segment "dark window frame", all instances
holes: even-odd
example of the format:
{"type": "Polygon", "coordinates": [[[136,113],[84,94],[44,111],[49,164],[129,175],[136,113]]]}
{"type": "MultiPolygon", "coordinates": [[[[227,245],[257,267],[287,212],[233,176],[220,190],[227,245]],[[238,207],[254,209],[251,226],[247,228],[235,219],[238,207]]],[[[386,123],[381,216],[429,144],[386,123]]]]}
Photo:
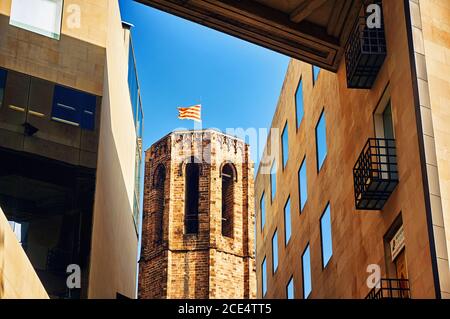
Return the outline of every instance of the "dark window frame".
{"type": "Polygon", "coordinates": [[[278,229],[275,229],[274,234],[273,232],[271,243],[272,243],[271,247],[272,253],[272,276],[276,274],[279,267],[279,254],[278,235],[278,229]],[[275,257],[274,250],[274,238],[276,237],[276,260],[276,268],[275,265],[275,260],[274,255],[275,257]]]}
{"type": "Polygon", "coordinates": [[[184,221],[185,235],[195,235],[199,234],[199,201],[200,197],[199,190],[201,171],[201,165],[193,160],[192,158],[189,163],[186,163],[185,170],[185,177],[184,179],[185,185],[184,189],[185,193],[184,221]],[[191,206],[196,206],[195,213],[189,212],[191,206]],[[196,181],[190,181],[191,178],[196,178],[196,181]],[[195,189],[196,188],[197,190],[191,192],[191,189],[195,189]],[[191,174],[195,176],[191,177],[191,174]],[[192,200],[195,203],[191,203],[192,200]]]}
{"type": "Polygon", "coordinates": [[[308,242],[303,251],[301,256],[302,272],[302,286],[303,290],[302,295],[303,293],[303,299],[308,299],[312,292],[313,291],[311,265],[311,254],[310,243],[308,242]],[[310,269],[309,274],[311,286],[311,290],[307,297],[306,295],[305,297],[305,279],[304,260],[304,256],[308,250],[309,248],[309,271],[310,269]]]}
{"type": "Polygon", "coordinates": [[[261,290],[262,296],[263,298],[267,295],[268,287],[267,264],[267,258],[265,255],[261,264],[261,281],[262,285],[261,290]]]}
{"type": "Polygon", "coordinates": [[[282,131],[281,138],[281,146],[282,150],[281,154],[282,158],[282,164],[283,172],[286,168],[288,163],[289,157],[289,135],[288,137],[289,130],[288,121],[286,120],[282,131]],[[285,136],[287,140],[287,145],[285,145],[285,136]],[[285,152],[286,150],[287,155],[285,159],[285,152]]]}
{"type": "Polygon", "coordinates": [[[317,172],[318,174],[321,170],[328,156],[327,134],[327,129],[325,113],[325,108],[322,108],[320,115],[315,127],[316,157],[316,166],[317,172]],[[325,130],[324,135],[325,133],[326,152],[325,156],[321,164],[320,165],[319,153],[318,132],[318,128],[320,124],[322,119],[325,121],[325,130]]]}
{"type": "Polygon", "coordinates": [[[321,72],[321,68],[317,66],[313,65],[312,66],[312,83],[314,88],[319,78],[320,72],[321,72]],[[315,74],[315,69],[318,69],[317,76],[315,74]]]}
{"type": "Polygon", "coordinates": [[[291,196],[289,195],[286,201],[283,209],[284,217],[284,233],[285,243],[285,247],[287,247],[289,243],[292,236],[292,214],[291,196]],[[289,205],[289,215],[290,221],[289,219],[290,227],[291,231],[290,232],[289,238],[287,238],[286,227],[287,223],[286,218],[286,207],[288,207],[289,205]]]}
{"type": "Polygon", "coordinates": [[[294,277],[295,276],[291,275],[287,283],[286,288],[286,299],[295,299],[295,286],[294,277]],[[293,294],[292,298],[289,298],[289,287],[291,284],[292,282],[293,294]]]}
{"type": "Polygon", "coordinates": [[[276,187],[277,171],[273,171],[275,166],[276,162],[277,161],[273,160],[270,170],[270,183],[271,197],[270,195],[271,201],[271,205],[274,202],[276,193],[276,187]],[[272,190],[274,190],[274,186],[275,187],[275,191],[272,190]],[[275,182],[275,185],[274,184],[275,182]]]}
{"type": "Polygon", "coordinates": [[[236,180],[236,176],[235,169],[231,163],[227,163],[222,166],[221,170],[222,188],[221,197],[222,195],[222,222],[221,224],[222,236],[230,238],[234,238],[234,191],[235,189],[234,184],[236,180]],[[225,202],[224,206],[224,200],[229,196],[228,192],[232,192],[231,208],[227,207],[225,202]],[[224,182],[227,183],[227,188],[224,193],[224,182]],[[224,221],[231,221],[224,225],[224,221]],[[225,172],[226,169],[229,169],[229,171],[225,172]]]}
{"type": "Polygon", "coordinates": [[[302,160],[302,161],[298,170],[298,187],[299,207],[299,212],[300,216],[302,214],[304,209],[306,206],[308,199],[308,183],[307,179],[308,175],[307,170],[306,155],[305,155],[302,160]],[[306,192],[306,200],[304,206],[303,208],[302,206],[302,198],[303,198],[301,194],[303,189],[301,186],[301,173],[303,166],[305,169],[305,180],[306,188],[305,186],[306,192]]]}
{"type": "Polygon", "coordinates": [[[329,259],[325,265],[324,258],[324,242],[323,233],[322,220],[326,213],[329,208],[330,220],[330,234],[331,240],[332,238],[332,234],[331,217],[331,205],[328,201],[320,217],[319,222],[320,226],[321,252],[322,270],[326,269],[327,267],[330,263],[332,259],[333,255],[333,246],[332,248],[333,241],[332,239],[331,241],[331,255],[329,259]]]}
{"type": "Polygon", "coordinates": [[[303,86],[303,77],[301,76],[297,85],[297,87],[295,93],[295,106],[296,126],[296,131],[298,132],[299,129],[303,120],[305,113],[304,105],[303,86]],[[298,113],[298,95],[299,91],[301,92],[302,102],[302,116],[299,122],[298,113]]]}
{"type": "Polygon", "coordinates": [[[260,231],[263,232],[265,224],[266,216],[266,212],[265,195],[265,191],[263,191],[261,195],[259,203],[260,203],[260,231]],[[264,218],[263,216],[264,214],[264,218]]]}

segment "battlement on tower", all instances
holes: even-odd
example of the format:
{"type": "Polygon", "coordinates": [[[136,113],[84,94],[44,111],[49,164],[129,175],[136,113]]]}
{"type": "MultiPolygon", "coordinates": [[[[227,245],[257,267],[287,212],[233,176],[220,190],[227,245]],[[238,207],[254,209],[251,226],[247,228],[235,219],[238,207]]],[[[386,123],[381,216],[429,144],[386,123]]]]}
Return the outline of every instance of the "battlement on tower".
{"type": "Polygon", "coordinates": [[[167,135],[155,143],[146,151],[145,170],[143,234],[140,270],[139,298],[254,298],[256,294],[254,243],[254,221],[253,166],[250,156],[249,146],[241,139],[213,130],[176,131],[167,135]]]}

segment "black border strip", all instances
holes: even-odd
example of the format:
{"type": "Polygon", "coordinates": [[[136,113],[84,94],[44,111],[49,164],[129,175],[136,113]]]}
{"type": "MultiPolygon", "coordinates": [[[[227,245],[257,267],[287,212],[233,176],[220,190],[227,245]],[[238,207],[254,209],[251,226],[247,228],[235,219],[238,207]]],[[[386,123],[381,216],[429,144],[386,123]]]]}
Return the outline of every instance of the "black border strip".
{"type": "Polygon", "coordinates": [[[426,168],[426,160],[424,148],[423,129],[421,119],[421,115],[419,94],[417,76],[417,70],[415,64],[415,58],[412,31],[412,23],[410,13],[410,9],[409,0],[404,0],[404,5],[406,28],[409,52],[410,56],[410,64],[412,80],[414,104],[416,119],[416,125],[418,137],[419,154],[420,158],[423,188],[424,192],[424,201],[426,210],[427,224],[429,238],[430,250],[435,292],[436,298],[441,300],[441,296],[436,250],[433,228],[431,206],[429,193],[427,169],[426,168]]]}

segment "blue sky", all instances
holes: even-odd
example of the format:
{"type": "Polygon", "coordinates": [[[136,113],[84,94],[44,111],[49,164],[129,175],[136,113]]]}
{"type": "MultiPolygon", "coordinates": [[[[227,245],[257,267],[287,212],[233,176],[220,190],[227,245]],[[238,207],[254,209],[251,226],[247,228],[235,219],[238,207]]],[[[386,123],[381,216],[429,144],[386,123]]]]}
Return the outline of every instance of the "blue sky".
{"type": "Polygon", "coordinates": [[[120,0],[122,19],[134,25],[132,32],[144,111],[144,132],[143,141],[145,149],[164,135],[177,128],[193,128],[193,121],[177,119],[177,107],[202,103],[203,128],[213,127],[224,131],[228,128],[266,128],[270,126],[290,58],[269,50],[138,3],[131,0],[120,0]]]}

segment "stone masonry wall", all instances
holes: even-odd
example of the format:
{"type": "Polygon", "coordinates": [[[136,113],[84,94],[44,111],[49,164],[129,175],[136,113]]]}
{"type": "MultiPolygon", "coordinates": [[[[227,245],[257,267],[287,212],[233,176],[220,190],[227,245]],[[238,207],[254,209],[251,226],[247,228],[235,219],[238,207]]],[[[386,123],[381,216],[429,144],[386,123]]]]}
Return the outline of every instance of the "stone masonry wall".
{"type": "Polygon", "coordinates": [[[256,294],[256,284],[254,254],[253,164],[249,157],[249,148],[244,142],[233,137],[210,130],[172,133],[157,142],[147,151],[144,193],[144,211],[142,253],[140,264],[139,297],[145,298],[254,298],[256,294]],[[200,165],[199,188],[199,230],[197,234],[185,234],[185,166],[193,160],[200,165]],[[222,236],[222,186],[221,169],[227,162],[233,165],[233,238],[222,236]],[[152,188],[155,172],[160,164],[166,166],[166,178],[164,191],[163,240],[161,244],[154,243],[156,219],[151,216],[160,201],[160,192],[152,188]]]}

